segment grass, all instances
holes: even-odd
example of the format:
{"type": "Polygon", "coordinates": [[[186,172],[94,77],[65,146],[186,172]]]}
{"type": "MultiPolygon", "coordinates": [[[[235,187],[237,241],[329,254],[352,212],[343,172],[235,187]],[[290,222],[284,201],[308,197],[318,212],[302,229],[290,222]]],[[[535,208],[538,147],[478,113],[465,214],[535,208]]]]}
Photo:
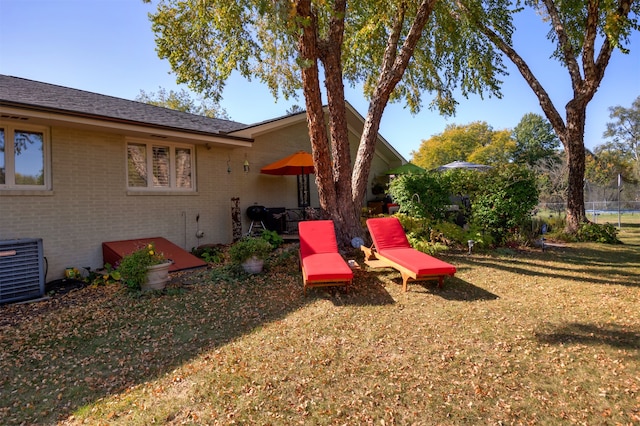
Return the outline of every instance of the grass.
{"type": "Polygon", "coordinates": [[[37,303],[0,306],[0,424],[317,424],[624,424],[640,424],[640,223],[625,222],[620,236],[625,245],[570,244],[545,250],[447,254],[446,260],[456,265],[459,272],[440,289],[433,283],[414,283],[402,294],[400,275],[390,270],[356,271],[354,287],[348,294],[332,289],[311,289],[304,297],[294,251],[286,251],[270,262],[266,273],[249,279],[227,267],[178,275],[170,292],[133,297],[113,286],[84,288],[37,303]]]}

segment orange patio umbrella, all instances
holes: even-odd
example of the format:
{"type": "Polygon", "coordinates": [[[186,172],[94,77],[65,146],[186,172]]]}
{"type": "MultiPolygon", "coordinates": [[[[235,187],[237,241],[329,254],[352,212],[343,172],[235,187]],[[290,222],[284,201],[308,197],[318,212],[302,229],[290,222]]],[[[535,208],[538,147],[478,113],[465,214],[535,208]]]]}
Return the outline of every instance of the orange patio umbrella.
{"type": "Polygon", "coordinates": [[[299,151],[273,163],[261,168],[261,173],[275,175],[296,175],[298,188],[298,206],[307,208],[310,204],[310,191],[309,174],[315,173],[315,170],[312,155],[304,151],[299,151]]]}
{"type": "Polygon", "coordinates": [[[315,172],[312,155],[304,151],[299,151],[282,159],[261,168],[261,173],[275,175],[303,175],[310,174],[315,172]]]}

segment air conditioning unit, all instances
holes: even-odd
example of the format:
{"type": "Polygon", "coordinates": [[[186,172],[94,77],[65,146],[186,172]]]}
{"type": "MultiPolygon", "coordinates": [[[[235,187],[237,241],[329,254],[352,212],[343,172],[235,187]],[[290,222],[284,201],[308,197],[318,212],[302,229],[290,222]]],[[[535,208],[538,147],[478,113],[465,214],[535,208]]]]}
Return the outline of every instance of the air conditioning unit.
{"type": "Polygon", "coordinates": [[[0,303],[12,302],[40,297],[44,296],[45,284],[45,274],[42,239],[17,239],[0,241],[0,303]]]}

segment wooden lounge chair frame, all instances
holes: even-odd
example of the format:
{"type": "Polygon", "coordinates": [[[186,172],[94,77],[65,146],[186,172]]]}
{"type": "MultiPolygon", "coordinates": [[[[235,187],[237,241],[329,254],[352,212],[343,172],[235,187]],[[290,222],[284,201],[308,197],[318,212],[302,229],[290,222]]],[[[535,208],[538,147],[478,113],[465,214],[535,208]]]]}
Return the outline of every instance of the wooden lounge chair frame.
{"type": "MultiPolygon", "coordinates": [[[[428,281],[437,280],[439,289],[443,286],[445,276],[453,276],[456,271],[455,266],[446,263],[424,253],[419,252],[421,260],[425,262],[438,262],[438,270],[445,266],[446,272],[437,272],[433,273],[427,272],[417,273],[420,268],[403,265],[378,252],[375,246],[376,236],[370,225],[370,221],[375,220],[388,220],[387,223],[397,231],[397,227],[401,227],[397,218],[393,217],[387,218],[377,218],[368,220],[367,225],[374,241],[373,245],[369,247],[365,246],[361,246],[361,250],[363,251],[366,264],[372,268],[393,268],[400,272],[403,283],[403,292],[406,292],[410,281],[428,281]],[[392,222],[397,220],[397,223],[392,222]]],[[[401,248],[409,249],[418,253],[418,251],[410,247],[403,230],[401,231],[404,238],[401,242],[401,248]]]]}
{"type": "Polygon", "coordinates": [[[326,287],[344,284],[347,292],[353,280],[353,272],[351,268],[339,253],[335,233],[334,223],[329,220],[315,220],[313,221],[300,221],[299,226],[300,248],[299,255],[303,280],[304,294],[306,294],[307,287],[326,287]]]}

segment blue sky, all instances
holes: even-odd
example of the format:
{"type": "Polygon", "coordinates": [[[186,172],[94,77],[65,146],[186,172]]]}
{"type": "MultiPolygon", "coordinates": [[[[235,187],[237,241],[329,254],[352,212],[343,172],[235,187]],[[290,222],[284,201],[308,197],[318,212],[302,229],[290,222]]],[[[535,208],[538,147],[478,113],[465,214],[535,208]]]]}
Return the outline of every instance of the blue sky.
{"type": "MultiPolygon", "coordinates": [[[[176,85],[168,63],[157,58],[153,33],[147,14],[154,11],[154,7],[139,0],[0,0],[0,73],[76,88],[133,100],[141,91],[155,92],[161,87],[171,91],[187,87],[176,85]]],[[[445,118],[425,108],[414,117],[401,103],[389,104],[383,116],[380,132],[408,161],[413,151],[418,149],[422,140],[443,132],[447,124],[466,124],[476,121],[485,121],[496,130],[511,129],[516,126],[524,114],[531,112],[543,115],[536,97],[515,68],[510,66],[510,75],[503,78],[502,99],[490,98],[482,100],[477,96],[458,99],[460,104],[456,116],[445,118]]],[[[630,107],[634,99],[640,95],[640,34],[634,33],[629,56],[616,50],[598,92],[588,107],[585,143],[589,149],[603,142],[602,135],[609,120],[609,107],[619,105],[630,107]]],[[[520,20],[514,41],[562,114],[571,94],[567,72],[550,58],[552,47],[545,37],[548,28],[535,17],[531,15],[520,20]]],[[[295,100],[274,99],[265,87],[256,82],[249,82],[235,75],[227,83],[222,105],[233,120],[249,124],[281,116],[294,104],[304,105],[303,99],[295,100]]],[[[366,115],[368,103],[357,89],[347,88],[347,99],[362,115],[366,115]]],[[[426,93],[423,104],[427,106],[431,98],[426,93]]]]}

